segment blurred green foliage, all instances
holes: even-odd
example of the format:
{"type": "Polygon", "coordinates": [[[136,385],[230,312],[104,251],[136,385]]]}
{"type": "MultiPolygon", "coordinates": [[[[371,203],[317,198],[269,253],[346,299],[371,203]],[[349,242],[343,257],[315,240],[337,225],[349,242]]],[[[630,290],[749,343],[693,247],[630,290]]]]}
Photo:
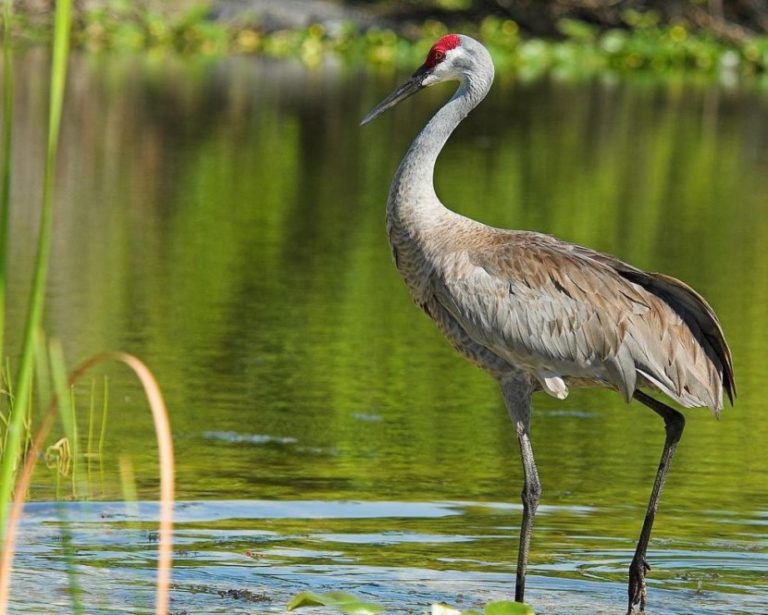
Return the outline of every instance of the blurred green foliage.
{"type": "MultiPolygon", "coordinates": [[[[525,35],[518,21],[493,15],[461,23],[452,18],[450,25],[432,18],[408,26],[406,35],[387,27],[372,27],[364,30],[352,23],[331,27],[315,24],[302,29],[266,31],[256,23],[226,24],[210,20],[209,8],[204,3],[182,11],[166,12],[122,0],[109,0],[98,8],[82,9],[73,32],[74,45],[92,52],[158,50],[211,55],[232,54],[262,54],[279,58],[295,58],[310,66],[315,66],[330,58],[348,63],[410,68],[420,63],[433,39],[450,31],[460,31],[479,38],[489,47],[499,70],[536,74],[554,70],[576,73],[592,73],[608,69],[626,71],[641,69],[657,72],[692,70],[708,72],[733,71],[744,73],[764,72],[768,67],[768,36],[752,36],[737,40],[726,40],[707,30],[693,29],[683,21],[676,23],[661,19],[657,11],[623,10],[620,27],[608,27],[569,17],[555,20],[556,35],[548,38],[533,38],[525,35]]],[[[30,43],[40,42],[50,37],[50,24],[19,14],[14,24],[15,40],[30,43]]],[[[448,15],[473,15],[462,10],[472,3],[444,1],[434,5],[448,15]]]]}

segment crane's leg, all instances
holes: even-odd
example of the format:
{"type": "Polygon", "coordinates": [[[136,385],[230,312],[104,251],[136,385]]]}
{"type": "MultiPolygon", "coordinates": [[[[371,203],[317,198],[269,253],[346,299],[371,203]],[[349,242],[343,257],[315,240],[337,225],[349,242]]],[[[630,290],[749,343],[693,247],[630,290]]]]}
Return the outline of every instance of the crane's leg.
{"type": "Polygon", "coordinates": [[[659,500],[670,464],[677,445],[682,435],[685,423],[685,419],[681,413],[636,389],[633,397],[650,408],[664,419],[666,435],[663,451],[650,498],[645,518],[632,562],[629,567],[628,602],[627,615],[631,615],[634,611],[634,607],[638,605],[640,613],[644,612],[646,601],[646,591],[645,574],[650,568],[647,563],[645,557],[659,500]]]}
{"type": "Polygon", "coordinates": [[[532,388],[529,381],[520,377],[506,379],[501,382],[502,390],[508,411],[517,431],[523,465],[524,477],[524,484],[522,492],[523,514],[521,526],[516,575],[515,601],[524,602],[525,584],[528,558],[535,514],[538,506],[541,492],[541,486],[530,439],[529,432],[532,388]]]}
{"type": "Polygon", "coordinates": [[[541,486],[535,462],[528,432],[527,430],[522,432],[518,431],[518,436],[523,464],[524,474],[524,486],[522,491],[523,515],[521,526],[516,577],[515,601],[524,602],[525,583],[527,570],[527,564],[533,527],[534,518],[539,502],[541,491],[541,486]]]}

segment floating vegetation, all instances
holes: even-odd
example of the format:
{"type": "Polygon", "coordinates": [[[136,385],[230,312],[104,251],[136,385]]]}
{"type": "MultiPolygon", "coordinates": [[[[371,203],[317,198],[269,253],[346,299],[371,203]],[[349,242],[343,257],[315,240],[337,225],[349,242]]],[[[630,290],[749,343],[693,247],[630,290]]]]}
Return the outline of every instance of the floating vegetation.
{"type": "Polygon", "coordinates": [[[535,615],[534,610],[529,606],[523,603],[510,601],[498,601],[487,604],[482,611],[473,609],[465,611],[460,610],[444,604],[432,605],[430,615],[535,615]]]}
{"type": "MultiPolygon", "coordinates": [[[[351,615],[376,615],[386,610],[383,606],[363,601],[355,596],[342,592],[331,592],[320,594],[309,592],[301,592],[292,599],[285,608],[289,611],[306,607],[326,606],[351,615]]],[[[495,601],[487,604],[482,611],[474,609],[463,611],[443,603],[430,605],[429,615],[535,615],[531,607],[523,603],[510,601],[495,601]]]]}
{"type": "Polygon", "coordinates": [[[304,607],[326,606],[334,608],[343,613],[358,615],[376,615],[384,610],[382,606],[362,601],[358,597],[341,592],[330,592],[323,594],[318,594],[311,592],[302,592],[295,597],[287,606],[287,610],[290,611],[304,607]]]}

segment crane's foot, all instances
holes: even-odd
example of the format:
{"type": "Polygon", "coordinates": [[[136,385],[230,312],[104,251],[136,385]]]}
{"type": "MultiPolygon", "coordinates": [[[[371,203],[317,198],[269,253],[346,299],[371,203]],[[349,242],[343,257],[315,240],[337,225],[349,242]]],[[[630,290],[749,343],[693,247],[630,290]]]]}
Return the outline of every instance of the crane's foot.
{"type": "Polygon", "coordinates": [[[633,615],[633,613],[644,613],[647,599],[647,591],[645,579],[646,572],[652,570],[644,558],[635,556],[629,568],[628,605],[627,615],[633,615]],[[637,606],[637,611],[634,610],[637,606]]]}

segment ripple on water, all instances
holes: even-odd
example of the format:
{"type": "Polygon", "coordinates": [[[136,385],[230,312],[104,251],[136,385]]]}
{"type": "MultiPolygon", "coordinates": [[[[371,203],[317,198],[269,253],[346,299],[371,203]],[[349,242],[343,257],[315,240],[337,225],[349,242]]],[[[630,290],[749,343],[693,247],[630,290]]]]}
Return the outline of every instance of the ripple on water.
{"type": "MultiPolygon", "coordinates": [[[[433,602],[443,601],[468,608],[492,600],[508,598],[514,585],[517,505],[449,502],[196,501],[177,503],[172,608],[180,612],[232,613],[237,612],[282,613],[289,598],[301,591],[347,591],[389,607],[391,612],[419,611],[433,602]]],[[[54,613],[70,607],[60,529],[65,515],[76,551],[75,559],[87,613],[133,612],[152,608],[158,505],[152,501],[133,504],[82,502],[65,504],[29,503],[19,535],[12,596],[13,613],[54,613]]],[[[605,537],[600,548],[579,546],[584,537],[564,537],[560,528],[603,512],[589,507],[549,506],[542,509],[528,584],[528,600],[542,614],[616,613],[626,596],[624,576],[632,547],[630,540],[605,537]]],[[[763,597],[755,592],[756,580],[768,578],[768,557],[765,540],[758,549],[734,542],[697,544],[665,540],[653,545],[653,571],[649,581],[651,607],[667,615],[714,614],[754,614],[764,608],[763,597]]]]}

